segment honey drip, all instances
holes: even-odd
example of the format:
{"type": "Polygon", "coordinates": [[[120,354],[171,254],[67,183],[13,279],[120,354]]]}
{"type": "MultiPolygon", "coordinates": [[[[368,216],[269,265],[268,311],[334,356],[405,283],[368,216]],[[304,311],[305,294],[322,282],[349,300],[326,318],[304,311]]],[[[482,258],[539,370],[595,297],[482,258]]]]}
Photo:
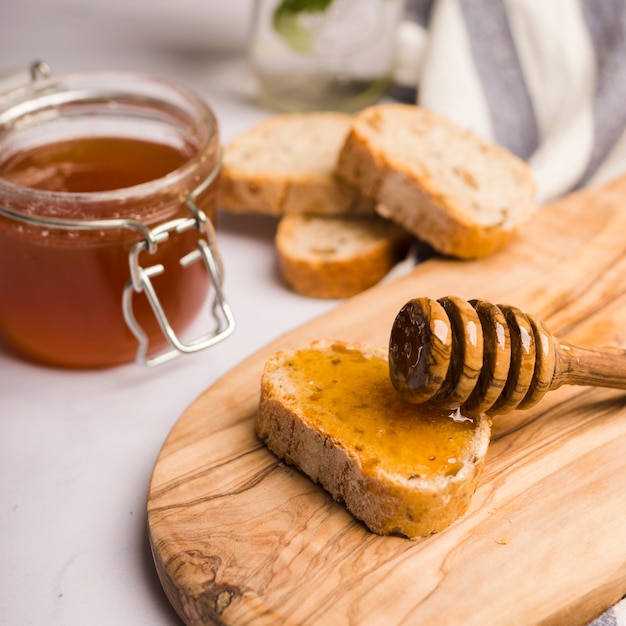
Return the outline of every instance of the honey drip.
{"type": "Polygon", "coordinates": [[[305,395],[300,395],[296,403],[306,405],[307,421],[341,445],[355,450],[362,462],[364,471],[377,471],[403,475],[408,479],[426,478],[456,474],[468,460],[468,455],[477,426],[474,420],[463,415],[457,410],[453,411],[438,409],[425,405],[416,405],[402,401],[389,380],[387,360],[380,358],[366,358],[361,352],[336,345],[332,359],[325,352],[313,349],[305,349],[298,351],[288,365],[291,369],[290,375],[298,389],[307,390],[305,395]]]}

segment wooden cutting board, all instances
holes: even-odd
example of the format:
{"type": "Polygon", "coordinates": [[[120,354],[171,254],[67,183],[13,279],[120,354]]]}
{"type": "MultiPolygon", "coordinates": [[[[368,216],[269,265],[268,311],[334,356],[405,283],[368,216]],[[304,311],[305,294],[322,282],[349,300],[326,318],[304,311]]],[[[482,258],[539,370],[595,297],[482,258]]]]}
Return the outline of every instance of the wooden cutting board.
{"type": "Polygon", "coordinates": [[[324,337],[386,345],[391,324],[400,307],[411,297],[454,295],[512,304],[543,319],[553,333],[579,345],[626,345],[626,177],[604,188],[580,192],[546,207],[505,251],[480,261],[430,260],[400,279],[382,285],[349,300],[331,312],[288,333],[244,361],[203,393],[178,420],[158,456],[148,491],[148,528],[156,566],[167,596],[186,624],[271,625],[433,625],[584,624],[626,594],[626,393],[613,390],[568,386],[549,393],[535,408],[496,418],[485,471],[468,513],[442,533],[414,541],[374,535],[297,470],[279,462],[254,436],[254,420],[264,359],[269,353],[324,337]]]}

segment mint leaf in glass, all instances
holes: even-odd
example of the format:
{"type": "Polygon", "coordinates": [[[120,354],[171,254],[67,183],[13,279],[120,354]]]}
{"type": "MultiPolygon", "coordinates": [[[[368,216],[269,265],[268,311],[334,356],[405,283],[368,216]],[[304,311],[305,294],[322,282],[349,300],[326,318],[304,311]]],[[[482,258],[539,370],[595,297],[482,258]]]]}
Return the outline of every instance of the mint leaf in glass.
{"type": "Polygon", "coordinates": [[[288,46],[297,52],[304,53],[310,52],[312,47],[313,35],[312,30],[302,23],[302,16],[308,14],[313,14],[325,12],[333,0],[283,0],[275,10],[273,16],[273,25],[275,30],[288,46]]]}

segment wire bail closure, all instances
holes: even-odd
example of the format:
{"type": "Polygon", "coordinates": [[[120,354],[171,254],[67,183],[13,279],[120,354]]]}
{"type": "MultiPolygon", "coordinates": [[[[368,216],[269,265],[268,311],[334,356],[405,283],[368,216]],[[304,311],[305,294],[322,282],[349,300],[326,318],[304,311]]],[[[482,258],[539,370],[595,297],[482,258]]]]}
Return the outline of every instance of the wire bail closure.
{"type": "Polygon", "coordinates": [[[158,365],[182,354],[188,354],[203,350],[221,341],[232,334],[235,328],[235,320],[222,288],[223,280],[223,266],[217,247],[215,230],[211,221],[197,206],[194,201],[194,196],[211,183],[209,178],[203,185],[187,197],[186,204],[194,216],[169,221],[155,227],[150,232],[150,236],[133,245],[129,253],[130,277],[124,288],[122,304],[125,321],[139,342],[136,358],[138,363],[148,366],[158,365]],[[165,268],[160,264],[144,268],[139,264],[139,257],[142,252],[154,252],[157,246],[167,240],[171,232],[181,233],[195,227],[204,237],[198,240],[196,249],[178,260],[182,267],[186,267],[195,262],[201,260],[210,276],[214,292],[211,311],[216,327],[210,332],[192,341],[185,343],[177,335],[168,320],[152,283],[151,278],[164,272],[165,268]],[[148,352],[149,343],[148,338],[135,317],[132,305],[132,294],[141,292],[145,294],[162,331],[172,348],[150,358],[148,352]]]}

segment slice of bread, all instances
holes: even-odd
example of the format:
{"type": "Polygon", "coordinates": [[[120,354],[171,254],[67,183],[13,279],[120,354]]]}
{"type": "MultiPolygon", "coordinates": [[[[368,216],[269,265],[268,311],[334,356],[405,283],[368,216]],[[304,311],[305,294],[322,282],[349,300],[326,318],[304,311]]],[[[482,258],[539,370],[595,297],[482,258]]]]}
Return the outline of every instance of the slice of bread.
{"type": "Polygon", "coordinates": [[[484,257],[503,247],[517,230],[536,210],[534,178],[527,164],[503,148],[483,141],[452,123],[447,118],[413,105],[382,104],[367,108],[354,116],[350,131],[338,158],[337,170],[344,179],[381,204],[378,209],[382,215],[394,220],[441,253],[460,258],[484,257]]]}
{"type": "Polygon", "coordinates": [[[306,296],[320,298],[346,298],[367,289],[380,281],[398,261],[406,257],[411,244],[412,238],[404,229],[392,222],[376,215],[345,217],[298,215],[293,214],[282,217],[277,228],[275,242],[280,270],[285,281],[294,291],[306,296]]]}
{"type": "Polygon", "coordinates": [[[220,206],[227,211],[281,215],[291,213],[334,214],[375,213],[375,206],[372,200],[364,197],[359,191],[336,175],[335,166],[339,152],[350,127],[351,115],[335,112],[275,114],[235,138],[225,147],[221,179],[220,206]]]}
{"type": "Polygon", "coordinates": [[[338,341],[321,340],[301,348],[279,352],[268,358],[262,378],[260,403],[256,420],[256,433],[274,453],[288,464],[293,464],[318,483],[375,533],[400,535],[414,538],[442,530],[467,510],[481,474],[490,437],[491,427],[488,417],[465,418],[457,411],[440,410],[404,402],[393,388],[388,373],[387,349],[338,341]]]}

